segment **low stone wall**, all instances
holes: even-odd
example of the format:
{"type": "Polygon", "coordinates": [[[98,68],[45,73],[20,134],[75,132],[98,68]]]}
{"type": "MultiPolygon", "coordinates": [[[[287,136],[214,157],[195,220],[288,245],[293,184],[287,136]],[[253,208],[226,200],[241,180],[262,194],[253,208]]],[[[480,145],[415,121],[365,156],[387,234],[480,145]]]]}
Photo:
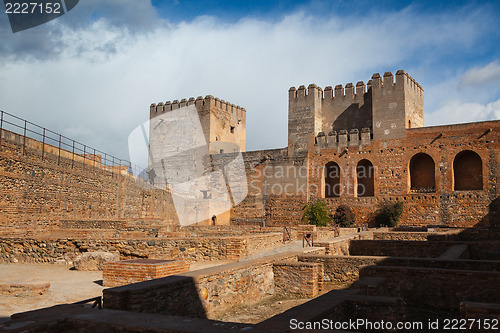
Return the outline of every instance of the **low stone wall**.
{"type": "Polygon", "coordinates": [[[274,233],[274,234],[255,235],[232,237],[173,238],[169,239],[153,238],[131,239],[67,239],[39,238],[35,239],[17,238],[0,238],[0,262],[53,262],[57,260],[73,261],[78,255],[84,252],[95,251],[120,252],[120,259],[148,258],[159,259],[183,259],[193,261],[203,261],[232,259],[236,260],[258,252],[274,248],[282,244],[282,234],[274,233]]]}
{"type": "Polygon", "coordinates": [[[184,273],[189,271],[191,265],[186,261],[168,260],[146,259],[134,259],[130,260],[126,260],[106,263],[103,267],[103,285],[106,287],[115,287],[138,282],[151,280],[173,275],[184,273]]]}
{"type": "Polygon", "coordinates": [[[209,318],[215,318],[229,309],[242,304],[250,305],[270,296],[275,293],[273,263],[285,260],[293,262],[301,254],[322,252],[317,248],[311,248],[298,251],[293,251],[257,259],[233,263],[185,273],[167,277],[104,290],[104,307],[108,309],[124,310],[136,312],[161,313],[160,314],[209,318]]]}
{"type": "Polygon", "coordinates": [[[330,282],[336,284],[341,284],[343,285],[352,283],[359,279],[359,268],[364,265],[373,265],[381,262],[386,258],[382,257],[361,257],[341,256],[319,255],[305,255],[297,257],[300,262],[319,263],[323,264],[324,270],[325,282],[330,282]]]}
{"type": "Polygon", "coordinates": [[[217,267],[195,271],[145,282],[103,290],[105,308],[142,312],[157,313],[169,315],[207,317],[205,318],[213,318],[235,306],[257,302],[274,294],[274,287],[272,262],[251,261],[247,263],[238,263],[227,265],[223,268],[217,267]]]}
{"type": "Polygon", "coordinates": [[[283,244],[283,233],[273,233],[270,234],[246,236],[246,251],[245,256],[249,256],[269,249],[277,248],[283,244]]]}
{"type": "Polygon", "coordinates": [[[364,256],[370,255],[373,256],[410,257],[421,258],[434,258],[438,257],[456,243],[446,242],[416,241],[377,240],[351,240],[349,244],[349,255],[364,256]]]}
{"type": "Polygon", "coordinates": [[[500,299],[500,272],[473,271],[427,268],[392,266],[365,266],[360,269],[360,278],[371,277],[378,277],[385,278],[383,285],[383,294],[395,297],[402,297],[409,306],[433,308],[435,309],[454,310],[458,309],[461,301],[467,301],[493,303],[500,299]]]}
{"type": "MultiPolygon", "coordinates": [[[[358,233],[350,234],[346,233],[340,237],[332,238],[325,240],[319,240],[314,242],[314,246],[321,247],[325,247],[325,254],[334,255],[349,255],[349,244],[350,240],[357,239],[372,239],[372,232],[364,232],[366,233],[356,234],[358,233]]],[[[346,229],[352,229],[351,227],[346,229]]]]}
{"type": "Polygon", "coordinates": [[[411,232],[403,231],[381,232],[373,232],[373,240],[392,240],[415,241],[425,241],[429,240],[436,241],[441,241],[454,240],[458,239],[458,234],[461,230],[456,230],[458,231],[440,232],[435,233],[429,232],[411,232]]]}
{"type": "Polygon", "coordinates": [[[359,279],[359,271],[361,267],[368,265],[411,267],[434,268],[461,270],[486,271],[493,271],[500,272],[500,261],[462,260],[445,260],[430,258],[414,258],[392,257],[368,256],[347,256],[313,255],[310,254],[306,255],[302,255],[298,257],[299,262],[322,263],[324,268],[325,282],[329,282],[337,284],[349,284],[354,282],[359,279]]]}
{"type": "Polygon", "coordinates": [[[318,241],[314,243],[315,246],[320,247],[324,247],[325,249],[325,253],[328,255],[345,255],[349,254],[349,243],[350,239],[340,239],[338,240],[318,241]]]}
{"type": "Polygon", "coordinates": [[[277,293],[281,295],[285,295],[295,297],[315,297],[323,288],[323,280],[324,272],[322,263],[292,262],[285,262],[282,261],[274,263],[273,267],[275,288],[277,293]]]}

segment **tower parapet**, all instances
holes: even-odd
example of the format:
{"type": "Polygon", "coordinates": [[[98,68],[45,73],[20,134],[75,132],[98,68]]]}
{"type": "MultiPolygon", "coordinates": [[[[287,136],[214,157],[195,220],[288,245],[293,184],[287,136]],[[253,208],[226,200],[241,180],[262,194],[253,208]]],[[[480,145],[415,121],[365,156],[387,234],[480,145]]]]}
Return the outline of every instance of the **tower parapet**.
{"type": "MultiPolygon", "coordinates": [[[[206,95],[205,97],[199,96],[197,98],[191,97],[188,99],[184,98],[180,100],[169,101],[165,102],[153,103],[150,106],[150,119],[161,115],[193,104],[196,108],[205,137],[207,143],[216,142],[234,143],[238,145],[240,151],[245,151],[246,145],[246,112],[245,108],[239,106],[225,101],[210,95],[206,95]]],[[[217,151],[211,151],[211,153],[220,153],[225,151],[216,148],[217,151]]]]}
{"type": "MultiPolygon", "coordinates": [[[[303,84],[297,90],[294,86],[289,89],[289,101],[288,146],[289,154],[293,154],[299,151],[307,151],[311,144],[324,141],[328,143],[332,131],[340,135],[340,131],[347,131],[348,140],[359,138],[361,145],[372,140],[401,137],[406,136],[406,128],[420,127],[424,126],[423,109],[423,88],[403,70],[398,70],[395,76],[390,72],[385,72],[383,76],[376,72],[366,84],[362,81],[358,81],[355,85],[349,82],[345,85],[328,86],[323,90],[314,84],[310,84],[307,89],[303,84]],[[323,132],[325,137],[315,137],[310,134],[323,132]]],[[[335,142],[341,144],[344,140],[343,136],[335,142]]]]}
{"type": "Polygon", "coordinates": [[[424,96],[422,87],[409,75],[403,69],[396,72],[395,82],[392,72],[385,72],[382,78],[378,72],[372,76],[372,97],[373,119],[373,140],[389,139],[401,137],[406,137],[406,128],[420,127],[424,126],[423,100],[424,96]]]}
{"type": "Polygon", "coordinates": [[[327,134],[324,132],[319,132],[316,137],[315,144],[316,144],[316,148],[320,150],[324,149],[328,149],[348,147],[360,147],[371,144],[371,130],[368,128],[363,128],[361,132],[356,129],[352,129],[351,131],[343,130],[337,133],[336,131],[331,131],[327,134]]]}

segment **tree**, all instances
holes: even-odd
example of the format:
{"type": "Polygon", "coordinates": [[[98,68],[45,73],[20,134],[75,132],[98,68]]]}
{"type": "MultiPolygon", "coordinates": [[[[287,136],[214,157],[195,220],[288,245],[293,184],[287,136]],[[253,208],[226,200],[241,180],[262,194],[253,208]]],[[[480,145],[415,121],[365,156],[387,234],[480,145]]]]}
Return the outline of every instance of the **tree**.
{"type": "Polygon", "coordinates": [[[303,208],[304,212],[301,221],[305,224],[310,224],[318,226],[326,226],[329,221],[330,223],[331,217],[330,210],[328,206],[323,202],[319,200],[317,200],[314,202],[306,204],[303,208]]]}
{"type": "Polygon", "coordinates": [[[355,215],[351,208],[349,206],[345,205],[339,205],[337,208],[333,217],[334,223],[339,225],[342,227],[348,227],[352,226],[355,222],[355,215]]]}
{"type": "Polygon", "coordinates": [[[394,203],[385,200],[380,203],[378,208],[375,214],[375,221],[377,226],[389,226],[393,227],[397,226],[397,225],[401,218],[403,212],[404,204],[402,201],[399,201],[394,203]]]}

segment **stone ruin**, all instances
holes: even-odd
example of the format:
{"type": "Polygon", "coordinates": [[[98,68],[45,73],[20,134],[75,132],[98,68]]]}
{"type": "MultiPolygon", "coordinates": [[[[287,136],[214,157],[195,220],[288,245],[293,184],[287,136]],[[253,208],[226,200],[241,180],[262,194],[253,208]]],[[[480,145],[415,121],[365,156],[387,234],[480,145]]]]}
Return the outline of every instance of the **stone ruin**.
{"type": "MultiPolygon", "coordinates": [[[[448,319],[466,319],[477,332],[486,319],[498,322],[500,315],[500,244],[498,196],[500,121],[429,127],[423,127],[423,88],[403,70],[393,74],[374,75],[368,83],[322,88],[312,85],[289,89],[288,148],[245,152],[246,110],[211,96],[150,105],[150,117],[192,104],[200,114],[207,142],[226,141],[240,146],[245,164],[249,191],[244,201],[214,219],[180,229],[170,191],[140,185],[128,166],[107,163],[108,158],[84,147],[81,153],[45,139],[40,141],[5,126],[3,115],[0,139],[0,183],[2,187],[0,223],[0,262],[74,262],[82,253],[101,252],[118,254],[124,268],[105,263],[121,280],[108,283],[117,286],[103,290],[102,310],[79,304],[63,305],[15,315],[0,328],[13,332],[114,331],[183,332],[263,331],[282,332],[324,320],[336,326],[331,330],[366,332],[368,327],[342,327],[342,323],[360,318],[375,325],[381,321],[425,326],[402,327],[409,331],[430,329],[429,318],[443,327],[448,319]],[[299,222],[304,204],[319,199],[333,209],[343,204],[353,208],[358,225],[353,228],[309,230],[299,222]],[[405,202],[401,225],[395,229],[373,229],[373,215],[379,202],[405,202]],[[230,320],[238,309],[263,306],[278,299],[282,301],[302,299],[302,303],[279,314],[267,309],[258,320],[230,320]],[[314,233],[314,246],[286,251],[283,227],[289,227],[292,239],[301,240],[305,233],[314,233]],[[187,272],[190,261],[232,260],[225,265],[187,272]],[[124,273],[137,259],[142,282],[131,279],[135,272],[124,273]],[[179,265],[170,267],[171,276],[159,267],[174,263],[161,260],[173,260],[179,265]]],[[[213,150],[214,162],[230,153],[213,150]]],[[[395,331],[386,327],[380,331],[395,331]]]]}

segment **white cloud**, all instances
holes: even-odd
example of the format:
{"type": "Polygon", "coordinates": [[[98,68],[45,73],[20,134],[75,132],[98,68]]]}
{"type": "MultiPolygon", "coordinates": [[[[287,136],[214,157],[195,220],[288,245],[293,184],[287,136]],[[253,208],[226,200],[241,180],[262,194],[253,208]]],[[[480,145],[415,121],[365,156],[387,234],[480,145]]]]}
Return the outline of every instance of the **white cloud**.
{"type": "Polygon", "coordinates": [[[490,63],[483,67],[476,67],[472,68],[465,72],[460,81],[460,86],[477,85],[481,85],[500,82],[500,65],[495,61],[490,63]]]}
{"type": "Polygon", "coordinates": [[[496,120],[500,119],[500,99],[485,105],[478,103],[464,102],[456,99],[448,101],[440,108],[434,112],[426,115],[426,125],[430,126],[435,125],[443,125],[461,123],[474,122],[490,120],[496,120]]]}
{"type": "Polygon", "coordinates": [[[68,24],[72,12],[79,13],[76,8],[65,16],[64,25],[53,24],[49,27],[54,30],[50,42],[59,50],[54,57],[40,57],[35,59],[6,57],[7,61],[0,65],[0,108],[69,135],[77,135],[77,139],[96,148],[125,157],[128,133],[148,117],[149,103],[210,94],[247,108],[247,150],[282,147],[287,145],[287,119],[288,87],[303,84],[315,83],[322,87],[369,79],[374,69],[381,72],[400,69],[410,56],[446,41],[447,48],[436,50],[434,54],[449,52],[450,45],[462,46],[471,44],[480,33],[474,20],[457,21],[453,15],[437,18],[421,17],[409,9],[401,12],[387,14],[379,23],[374,17],[359,18],[354,25],[351,20],[339,17],[321,18],[299,13],[287,16],[275,23],[256,19],[245,19],[235,23],[223,23],[213,17],[201,17],[193,21],[172,25],[148,11],[136,25],[147,24],[150,28],[138,32],[116,24],[116,18],[102,17],[84,27],[81,19],[73,28],[68,24]],[[455,33],[467,29],[467,34],[455,33]]]}

